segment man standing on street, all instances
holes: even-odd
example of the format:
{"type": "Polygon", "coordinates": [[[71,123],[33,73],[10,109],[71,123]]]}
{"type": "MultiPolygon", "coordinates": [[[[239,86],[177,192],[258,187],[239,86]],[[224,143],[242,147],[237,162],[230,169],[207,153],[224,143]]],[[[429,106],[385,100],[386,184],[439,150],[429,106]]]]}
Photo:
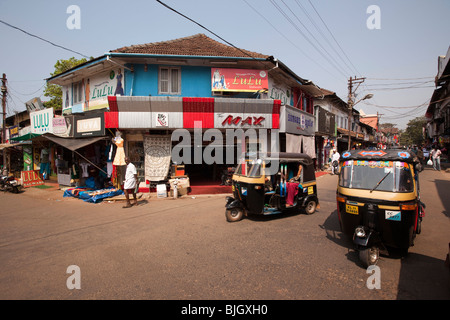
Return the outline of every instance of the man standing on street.
{"type": "Polygon", "coordinates": [[[331,159],[332,169],[332,174],[338,174],[338,165],[340,157],[340,156],[339,152],[335,149],[333,149],[333,154],[331,159]]]}
{"type": "Polygon", "coordinates": [[[125,157],[125,162],[127,166],[126,169],[124,185],[124,190],[126,198],[127,204],[122,208],[130,208],[132,205],[130,201],[130,195],[128,194],[132,193],[133,195],[134,201],[133,205],[137,205],[137,199],[135,190],[137,185],[137,171],[135,166],[130,161],[129,157],[125,157]]]}
{"type": "Polygon", "coordinates": [[[441,151],[435,146],[432,151],[431,154],[431,155],[433,162],[433,166],[434,170],[436,170],[440,171],[440,161],[441,151]]]}

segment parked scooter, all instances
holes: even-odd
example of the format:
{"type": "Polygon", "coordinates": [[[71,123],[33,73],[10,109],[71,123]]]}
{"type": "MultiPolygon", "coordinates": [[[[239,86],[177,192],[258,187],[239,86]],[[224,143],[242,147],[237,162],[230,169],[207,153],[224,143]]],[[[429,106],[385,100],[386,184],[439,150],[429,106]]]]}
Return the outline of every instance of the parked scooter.
{"type": "Polygon", "coordinates": [[[18,182],[14,177],[15,176],[0,175],[0,191],[8,191],[14,193],[19,193],[21,186],[18,182]]]}

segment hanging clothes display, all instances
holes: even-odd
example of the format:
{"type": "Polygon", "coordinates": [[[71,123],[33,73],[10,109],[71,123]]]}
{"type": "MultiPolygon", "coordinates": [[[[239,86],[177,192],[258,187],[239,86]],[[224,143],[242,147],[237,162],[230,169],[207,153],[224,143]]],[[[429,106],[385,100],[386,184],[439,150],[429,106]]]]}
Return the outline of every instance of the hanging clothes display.
{"type": "Polygon", "coordinates": [[[118,166],[122,166],[126,165],[125,161],[124,142],[124,141],[121,136],[119,132],[113,140],[117,148],[115,156],[113,163],[113,165],[118,166]]]}

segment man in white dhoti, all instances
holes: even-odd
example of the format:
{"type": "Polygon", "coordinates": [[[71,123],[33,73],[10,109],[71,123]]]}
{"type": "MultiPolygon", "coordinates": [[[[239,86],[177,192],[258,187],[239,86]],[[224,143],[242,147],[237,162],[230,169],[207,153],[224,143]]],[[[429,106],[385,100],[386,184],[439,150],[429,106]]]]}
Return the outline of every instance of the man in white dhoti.
{"type": "Polygon", "coordinates": [[[137,185],[137,171],[135,166],[131,163],[129,158],[125,156],[125,162],[127,166],[126,169],[124,185],[124,190],[126,198],[127,204],[122,208],[130,208],[132,205],[130,201],[130,195],[128,194],[132,193],[133,195],[134,201],[133,205],[137,205],[137,199],[135,190],[137,185]]]}

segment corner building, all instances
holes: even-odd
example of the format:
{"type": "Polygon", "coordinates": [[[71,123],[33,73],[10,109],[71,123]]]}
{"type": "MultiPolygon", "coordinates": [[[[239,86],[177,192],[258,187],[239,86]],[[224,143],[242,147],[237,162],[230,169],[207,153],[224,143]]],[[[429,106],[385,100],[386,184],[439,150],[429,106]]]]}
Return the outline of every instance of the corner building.
{"type": "Polygon", "coordinates": [[[236,165],[238,157],[242,151],[267,150],[293,152],[304,152],[315,158],[313,97],[322,93],[312,81],[301,78],[280,61],[271,56],[232,47],[216,41],[202,34],[172,40],[119,48],[46,80],[50,83],[60,85],[63,92],[63,115],[67,117],[103,113],[104,133],[112,138],[119,132],[124,140],[124,152],[137,167],[141,191],[169,178],[172,173],[172,149],[181,142],[174,138],[174,132],[191,133],[189,155],[183,151],[183,159],[192,159],[175,165],[184,165],[184,173],[189,176],[191,184],[207,181],[220,183],[221,175],[228,167],[236,165]],[[217,163],[209,164],[201,157],[199,164],[198,158],[212,142],[204,137],[210,128],[209,134],[222,135],[222,152],[213,152],[217,163]],[[230,144],[226,139],[227,129],[246,131],[253,128],[258,134],[263,128],[267,136],[236,136],[230,144]],[[194,132],[202,134],[203,140],[194,140],[194,132]],[[227,156],[233,154],[231,164],[227,156]]]}

